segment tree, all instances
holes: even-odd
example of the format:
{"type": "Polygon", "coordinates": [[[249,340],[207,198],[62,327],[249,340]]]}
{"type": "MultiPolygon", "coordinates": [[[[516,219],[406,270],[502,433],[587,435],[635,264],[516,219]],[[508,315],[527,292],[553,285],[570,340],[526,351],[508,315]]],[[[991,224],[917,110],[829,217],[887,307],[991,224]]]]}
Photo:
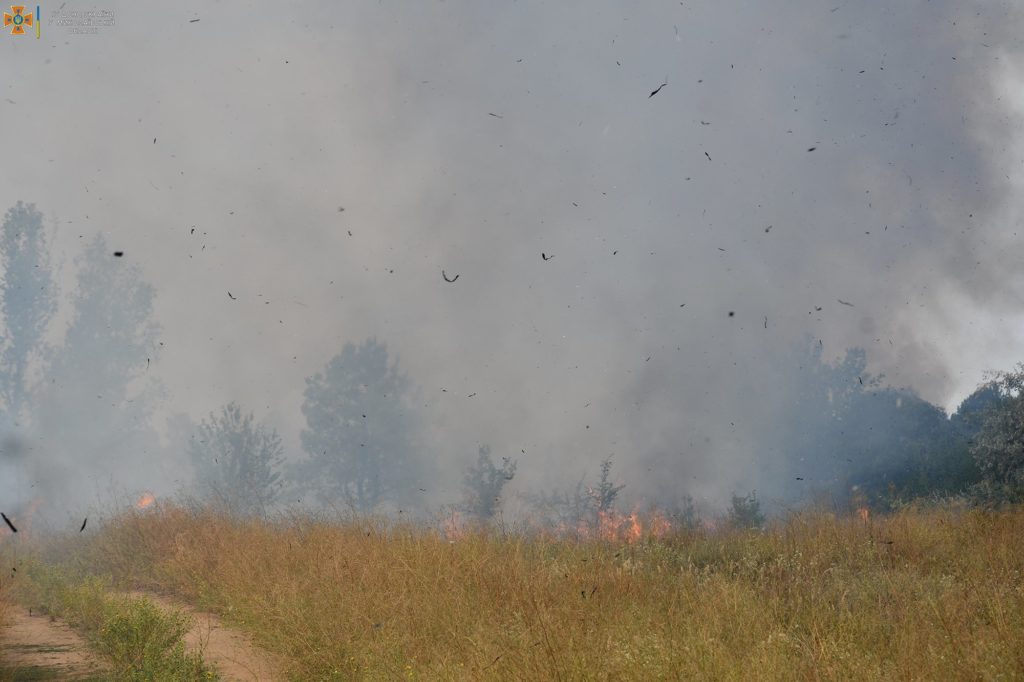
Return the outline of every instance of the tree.
{"type": "Polygon", "coordinates": [[[779,417],[781,438],[772,444],[783,456],[784,467],[779,467],[781,490],[793,497],[813,492],[828,493],[839,506],[856,503],[883,510],[890,509],[901,500],[933,494],[955,494],[966,489],[977,479],[978,473],[968,451],[969,414],[984,397],[975,398],[958,418],[950,420],[942,409],[923,400],[910,389],[882,386],[882,376],[872,376],[867,370],[867,357],[863,349],[850,349],[835,363],[824,362],[821,344],[811,341],[792,364],[796,381],[788,407],[779,417]]]}
{"type": "Polygon", "coordinates": [[[325,504],[341,500],[358,512],[369,513],[386,501],[397,501],[414,490],[416,480],[422,473],[421,462],[414,457],[412,441],[413,419],[407,399],[411,383],[389,361],[386,345],[373,338],[358,346],[350,343],[328,363],[323,372],[307,379],[302,410],[308,426],[301,433],[302,446],[309,457],[294,469],[294,477],[301,486],[314,491],[325,504]]]}
{"type": "Polygon", "coordinates": [[[700,523],[700,518],[694,499],[689,495],[684,495],[678,501],[668,508],[666,515],[670,522],[673,528],[682,529],[694,529],[698,527],[700,523]]]}
{"type": "Polygon", "coordinates": [[[876,509],[889,510],[902,501],[932,495],[952,495],[966,490],[977,478],[977,471],[970,457],[966,439],[941,409],[922,399],[910,390],[885,388],[866,393],[855,402],[850,411],[850,423],[858,426],[855,437],[842,448],[855,466],[845,475],[846,486],[857,485],[867,499],[868,504],[876,509]]]}
{"type": "Polygon", "coordinates": [[[493,518],[499,505],[501,495],[505,485],[514,478],[518,463],[505,456],[500,467],[495,466],[491,458],[489,446],[479,447],[478,458],[475,464],[470,466],[464,477],[464,500],[463,507],[466,512],[473,515],[479,522],[487,522],[493,518]]]}
{"type": "Polygon", "coordinates": [[[54,358],[53,370],[75,381],[86,393],[105,392],[110,399],[123,400],[129,391],[129,384],[148,368],[160,327],[152,320],[155,289],[143,280],[141,269],[121,259],[113,258],[104,238],[98,235],[86,248],[85,253],[77,260],[79,271],[77,291],[72,300],[74,315],[62,348],[54,358]]]}
{"type": "Polygon", "coordinates": [[[756,496],[756,492],[752,492],[747,496],[732,495],[731,504],[728,515],[728,523],[735,528],[746,529],[761,528],[767,520],[761,510],[760,502],[756,496]]]}
{"type": "Polygon", "coordinates": [[[614,507],[614,502],[619,493],[625,486],[624,484],[618,485],[614,485],[611,480],[610,473],[612,466],[612,457],[610,456],[601,463],[601,473],[597,489],[588,487],[587,491],[593,503],[598,516],[610,512],[614,507]]]}
{"type": "Polygon", "coordinates": [[[188,451],[196,473],[196,486],[203,498],[213,501],[230,513],[240,515],[264,514],[278,498],[281,467],[283,463],[283,450],[279,434],[255,423],[253,413],[243,414],[239,404],[232,402],[224,407],[219,416],[212,414],[199,425],[188,446],[188,451]]]}
{"type": "Polygon", "coordinates": [[[1024,364],[1019,364],[1016,370],[1002,373],[990,382],[987,387],[998,392],[1000,399],[990,401],[988,408],[984,411],[980,429],[971,447],[971,452],[981,473],[981,481],[973,490],[980,501],[990,504],[1014,503],[1024,501],[1024,364]]]}
{"type": "Polygon", "coordinates": [[[850,349],[837,361],[830,363],[823,358],[823,347],[820,342],[808,338],[784,360],[779,382],[790,382],[788,386],[780,385],[780,395],[785,398],[775,419],[779,427],[765,446],[766,450],[778,452],[781,466],[774,464],[761,478],[772,480],[772,488],[786,497],[795,498],[808,494],[810,488],[820,491],[826,490],[841,498],[844,494],[845,477],[856,467],[855,456],[841,450],[857,439],[850,436],[864,427],[850,421],[851,406],[866,391],[877,387],[881,380],[866,371],[866,354],[860,349],[850,349]]]}
{"type": "Polygon", "coordinates": [[[1003,396],[997,383],[988,381],[981,385],[970,395],[962,401],[957,410],[951,417],[951,421],[956,428],[969,439],[973,439],[980,431],[988,411],[1002,401],[1003,396]]]}
{"type": "MultiPolygon", "coordinates": [[[[158,439],[149,421],[160,393],[157,382],[146,374],[157,345],[158,326],[152,319],[155,289],[144,281],[141,270],[129,261],[114,257],[102,236],[95,237],[76,260],[79,280],[71,298],[72,314],[62,344],[47,353],[46,379],[35,405],[35,435],[49,455],[37,465],[49,468],[36,476],[71,491],[89,492],[81,483],[86,475],[98,484],[111,479],[131,488],[152,486],[161,476],[164,464],[157,452],[158,439]]],[[[66,492],[54,489],[49,497],[67,499],[66,492]]]]}
{"type": "Polygon", "coordinates": [[[593,500],[584,485],[585,476],[570,490],[553,489],[549,493],[542,490],[537,493],[522,492],[518,496],[531,507],[530,520],[535,527],[543,529],[579,530],[585,525],[593,524],[593,500]]]}
{"type": "Polygon", "coordinates": [[[0,395],[10,421],[16,423],[27,416],[30,392],[29,371],[32,362],[40,360],[44,336],[56,310],[56,290],[41,213],[31,204],[26,205],[20,201],[6,212],[0,236],[0,266],[3,272],[2,293],[0,297],[4,333],[0,371],[0,395]]]}

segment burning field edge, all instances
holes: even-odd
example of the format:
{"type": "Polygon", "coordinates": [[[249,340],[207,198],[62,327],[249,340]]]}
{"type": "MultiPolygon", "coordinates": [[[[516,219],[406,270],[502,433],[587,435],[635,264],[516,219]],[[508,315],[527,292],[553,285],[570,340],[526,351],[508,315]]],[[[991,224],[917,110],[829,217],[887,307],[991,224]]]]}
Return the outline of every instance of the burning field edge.
{"type": "Polygon", "coordinates": [[[803,511],[759,529],[665,526],[655,517],[622,515],[590,528],[540,532],[460,524],[438,527],[373,519],[285,515],[271,519],[235,518],[212,511],[158,502],[96,521],[90,533],[8,538],[0,546],[4,566],[26,576],[33,565],[113,586],[170,593],[249,633],[256,644],[280,659],[287,679],[678,679],[966,679],[1024,678],[1024,510],[911,509],[886,517],[803,511]]]}

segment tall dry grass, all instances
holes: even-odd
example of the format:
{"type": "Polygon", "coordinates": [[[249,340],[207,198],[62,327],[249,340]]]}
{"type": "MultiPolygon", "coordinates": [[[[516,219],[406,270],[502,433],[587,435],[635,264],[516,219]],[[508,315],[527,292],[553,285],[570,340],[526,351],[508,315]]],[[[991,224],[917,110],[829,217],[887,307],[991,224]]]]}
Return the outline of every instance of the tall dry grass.
{"type": "Polygon", "coordinates": [[[419,527],[366,522],[336,523],[299,518],[274,521],[235,521],[215,514],[167,506],[119,516],[74,552],[78,562],[138,586],[174,592],[253,632],[258,643],[283,657],[293,680],[349,679],[780,679],[1022,679],[1024,670],[1024,509],[1002,512],[912,511],[871,522],[807,513],[775,525],[765,532],[694,533],[630,545],[565,541],[477,532],[453,542],[419,527]]]}

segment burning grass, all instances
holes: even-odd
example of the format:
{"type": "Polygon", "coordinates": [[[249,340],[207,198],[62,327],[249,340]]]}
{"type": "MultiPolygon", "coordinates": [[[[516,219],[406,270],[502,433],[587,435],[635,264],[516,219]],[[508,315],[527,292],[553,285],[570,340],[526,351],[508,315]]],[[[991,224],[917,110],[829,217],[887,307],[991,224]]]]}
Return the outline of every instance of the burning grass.
{"type": "Polygon", "coordinates": [[[882,519],[803,513],[761,532],[662,532],[647,534],[633,543],[596,538],[576,540],[463,528],[457,541],[425,528],[368,521],[339,523],[296,517],[273,521],[243,520],[159,504],[144,512],[130,511],[107,523],[89,543],[74,537],[75,547],[64,546],[63,559],[131,585],[171,591],[252,632],[258,644],[282,656],[291,679],[751,679],[1012,679],[1024,674],[1024,509],[995,513],[942,511],[908,512],[882,519]]]}

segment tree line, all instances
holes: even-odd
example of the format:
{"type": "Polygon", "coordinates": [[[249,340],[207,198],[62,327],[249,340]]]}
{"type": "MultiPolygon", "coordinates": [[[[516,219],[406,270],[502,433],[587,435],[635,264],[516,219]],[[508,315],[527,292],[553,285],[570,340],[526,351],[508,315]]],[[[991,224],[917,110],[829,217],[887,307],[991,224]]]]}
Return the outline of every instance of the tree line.
{"type": "MultiPolygon", "coordinates": [[[[90,240],[76,261],[77,283],[69,295],[65,329],[53,334],[60,294],[42,214],[34,207],[20,202],[6,212],[0,234],[0,418],[5,432],[21,435],[41,452],[10,446],[0,451],[0,464],[26,459],[35,476],[73,485],[84,461],[128,482],[143,482],[159,470],[159,439],[149,422],[163,390],[147,371],[161,354],[160,328],[152,316],[155,292],[137,267],[115,256],[101,235],[90,240]]],[[[1024,365],[989,378],[950,416],[909,389],[893,388],[868,372],[865,350],[850,349],[836,362],[825,361],[821,344],[809,341],[794,350],[789,376],[792,384],[781,419],[788,427],[764,435],[763,446],[773,464],[774,488],[795,498],[810,490],[827,494],[842,504],[888,510],[914,498],[959,495],[985,505],[1024,502],[1024,365]]],[[[193,469],[192,493],[237,514],[263,514],[295,497],[363,513],[407,505],[434,466],[415,434],[419,431],[410,382],[381,340],[347,343],[319,372],[305,380],[300,458],[286,459],[281,436],[233,401],[188,428],[185,450],[193,469]]],[[[506,484],[516,475],[518,463],[509,457],[496,464],[485,444],[463,470],[461,511],[484,522],[496,516],[506,484]]],[[[606,510],[622,488],[610,479],[611,459],[605,459],[598,487],[526,496],[539,513],[581,518],[606,510]]],[[[757,497],[733,495],[733,512],[744,519],[760,519],[757,497]]],[[[691,518],[692,506],[677,513],[691,518]]]]}

